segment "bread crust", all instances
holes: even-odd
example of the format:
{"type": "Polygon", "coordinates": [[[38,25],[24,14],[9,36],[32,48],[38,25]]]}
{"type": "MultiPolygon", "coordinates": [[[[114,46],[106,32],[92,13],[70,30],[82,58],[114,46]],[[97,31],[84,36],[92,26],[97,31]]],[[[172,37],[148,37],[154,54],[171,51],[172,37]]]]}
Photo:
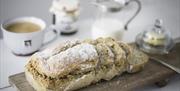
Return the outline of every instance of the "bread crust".
{"type": "Polygon", "coordinates": [[[134,46],[131,46],[132,51],[131,49],[132,52],[131,55],[128,60],[128,63],[126,71],[129,73],[135,73],[141,71],[144,67],[147,62],[148,62],[149,58],[146,54],[141,51],[137,49],[137,47],[133,45],[134,46]]]}

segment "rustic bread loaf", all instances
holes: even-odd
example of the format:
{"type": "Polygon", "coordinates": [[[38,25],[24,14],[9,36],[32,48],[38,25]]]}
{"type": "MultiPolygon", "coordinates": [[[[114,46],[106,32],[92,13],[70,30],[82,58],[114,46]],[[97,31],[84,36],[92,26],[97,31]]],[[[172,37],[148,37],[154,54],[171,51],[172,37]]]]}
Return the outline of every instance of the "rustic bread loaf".
{"type": "Polygon", "coordinates": [[[130,73],[132,73],[140,71],[141,69],[148,60],[148,57],[143,53],[131,47],[127,44],[122,42],[119,42],[111,38],[99,38],[95,40],[88,39],[90,40],[69,42],[61,44],[51,48],[45,50],[41,52],[36,53],[29,59],[29,63],[27,64],[25,68],[25,72],[26,78],[28,81],[32,86],[32,87],[38,91],[66,91],[78,89],[89,85],[93,83],[95,83],[103,79],[104,80],[110,80],[114,77],[121,74],[126,71],[130,73]]]}

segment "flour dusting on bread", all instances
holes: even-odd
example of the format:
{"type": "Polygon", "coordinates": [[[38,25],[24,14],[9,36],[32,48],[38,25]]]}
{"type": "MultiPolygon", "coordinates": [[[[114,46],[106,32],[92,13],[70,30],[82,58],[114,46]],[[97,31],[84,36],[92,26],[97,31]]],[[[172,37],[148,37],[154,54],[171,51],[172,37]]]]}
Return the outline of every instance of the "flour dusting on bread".
{"type": "Polygon", "coordinates": [[[26,76],[26,78],[29,82],[36,90],[41,91],[64,91],[75,90],[89,85],[93,83],[95,83],[101,80],[110,80],[116,76],[120,76],[123,72],[127,72],[132,73],[140,71],[148,61],[148,56],[142,52],[135,48],[134,48],[123,42],[119,42],[111,38],[99,38],[95,40],[76,41],[61,43],[58,45],[47,49],[41,52],[38,52],[31,57],[29,62],[26,66],[25,70],[26,76]]]}

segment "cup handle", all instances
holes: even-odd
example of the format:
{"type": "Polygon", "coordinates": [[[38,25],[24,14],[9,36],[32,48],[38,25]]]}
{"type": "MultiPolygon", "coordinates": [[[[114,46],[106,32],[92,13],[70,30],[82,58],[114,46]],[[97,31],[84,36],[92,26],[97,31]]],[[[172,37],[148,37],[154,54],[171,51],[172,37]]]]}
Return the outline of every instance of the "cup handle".
{"type": "Polygon", "coordinates": [[[129,3],[133,2],[137,3],[138,7],[136,12],[135,13],[125,24],[125,25],[124,29],[127,30],[128,30],[128,26],[131,21],[138,15],[141,10],[142,6],[140,1],[138,0],[130,0],[125,3],[126,6],[130,4],[129,3]]]}
{"type": "Polygon", "coordinates": [[[56,29],[56,26],[54,25],[50,25],[49,27],[45,29],[45,34],[49,32],[53,32],[54,33],[54,37],[50,40],[46,42],[43,43],[43,46],[48,45],[46,44],[52,43],[56,38],[57,40],[58,34],[58,33],[56,29]]]}

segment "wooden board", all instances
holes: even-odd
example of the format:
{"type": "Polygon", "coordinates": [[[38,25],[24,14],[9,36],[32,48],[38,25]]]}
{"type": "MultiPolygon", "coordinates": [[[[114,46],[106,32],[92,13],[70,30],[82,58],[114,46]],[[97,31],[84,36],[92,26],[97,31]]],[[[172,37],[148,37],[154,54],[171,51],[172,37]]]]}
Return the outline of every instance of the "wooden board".
{"type": "MultiPolygon", "coordinates": [[[[130,90],[147,85],[152,84],[154,83],[165,79],[168,78],[173,75],[177,73],[174,71],[152,60],[150,60],[145,66],[145,67],[141,72],[132,74],[125,73],[120,76],[118,76],[109,81],[102,81],[98,83],[90,85],[90,86],[79,89],[81,91],[123,91],[130,90]]],[[[9,83],[20,91],[35,91],[28,83],[25,78],[25,77],[24,73],[18,73],[20,74],[13,75],[9,77],[9,83]]],[[[161,56],[159,55],[152,55],[162,59],[166,59],[166,63],[167,62],[170,64],[172,64],[180,68],[180,43],[178,43],[174,49],[169,53],[171,54],[161,56]]]]}

